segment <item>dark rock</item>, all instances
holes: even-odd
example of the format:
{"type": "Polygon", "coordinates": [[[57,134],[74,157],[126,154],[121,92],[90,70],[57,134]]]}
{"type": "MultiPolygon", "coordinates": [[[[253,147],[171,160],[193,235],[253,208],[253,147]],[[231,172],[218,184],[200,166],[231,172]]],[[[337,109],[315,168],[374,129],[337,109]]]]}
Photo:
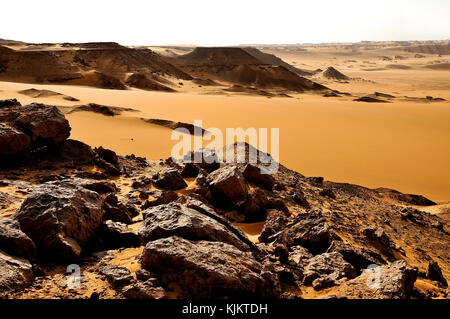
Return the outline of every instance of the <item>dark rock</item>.
{"type": "Polygon", "coordinates": [[[173,191],[163,191],[163,192],[155,194],[152,196],[156,199],[146,201],[142,208],[145,209],[152,207],[153,207],[164,204],[168,204],[172,202],[177,200],[179,197],[177,193],[173,191]]]}
{"type": "MultiPolygon", "coordinates": [[[[298,277],[293,271],[278,261],[274,262],[268,259],[265,259],[263,263],[263,272],[269,272],[277,275],[279,281],[288,284],[295,285],[296,281],[298,277]]],[[[298,270],[298,274],[302,275],[300,270],[298,270]]]]}
{"type": "Polygon", "coordinates": [[[313,256],[307,249],[301,246],[293,246],[295,247],[291,247],[288,258],[289,262],[293,264],[303,268],[307,265],[309,261],[313,256]]]}
{"type": "Polygon", "coordinates": [[[271,209],[275,209],[284,212],[288,217],[290,214],[290,212],[285,202],[282,198],[269,198],[267,204],[266,208],[271,209]]]}
{"type": "Polygon", "coordinates": [[[170,168],[162,171],[158,177],[159,178],[154,181],[154,185],[159,188],[161,188],[167,190],[178,190],[187,187],[187,185],[180,173],[174,168],[170,168]]]}
{"type": "Polygon", "coordinates": [[[10,99],[0,100],[0,108],[3,107],[17,106],[21,106],[21,104],[18,100],[14,98],[15,99],[10,99]]]}
{"type": "Polygon", "coordinates": [[[65,141],[69,137],[71,129],[69,123],[62,112],[55,106],[33,103],[22,107],[19,106],[0,108],[0,121],[9,123],[18,128],[29,136],[32,144],[54,144],[58,145],[65,141]]]}
{"type": "Polygon", "coordinates": [[[312,284],[315,289],[320,289],[336,285],[336,281],[344,277],[350,279],[356,277],[356,272],[353,266],[344,260],[343,256],[335,251],[331,253],[324,253],[311,258],[305,268],[304,273],[303,284],[308,285],[312,284]]]}
{"type": "Polygon", "coordinates": [[[333,252],[337,252],[341,254],[345,260],[351,264],[357,271],[361,271],[361,270],[366,268],[370,265],[378,265],[385,264],[385,262],[380,255],[374,252],[365,249],[355,248],[352,247],[339,241],[333,241],[327,251],[328,253],[333,252]]]}
{"type": "Polygon", "coordinates": [[[390,103],[389,101],[375,98],[370,96],[365,96],[352,100],[355,101],[371,103],[390,103]]]}
{"type": "Polygon", "coordinates": [[[196,164],[192,163],[186,163],[183,167],[181,172],[181,176],[185,178],[190,178],[197,177],[199,173],[199,168],[196,164]]]}
{"type": "Polygon", "coordinates": [[[331,231],[326,221],[321,215],[312,214],[305,217],[300,215],[299,216],[294,225],[287,230],[287,236],[291,242],[291,246],[300,245],[315,253],[324,252],[329,247],[331,239],[331,231]]]}
{"type": "Polygon", "coordinates": [[[82,142],[76,140],[68,139],[61,144],[60,149],[60,154],[62,158],[66,160],[70,160],[74,161],[79,164],[92,163],[96,155],[90,146],[82,142]]]}
{"type": "Polygon", "coordinates": [[[131,217],[135,217],[139,215],[140,214],[140,210],[137,209],[135,205],[139,204],[140,203],[136,201],[136,202],[129,200],[123,200],[118,203],[118,206],[124,208],[122,209],[126,209],[128,213],[131,217]]]}
{"type": "Polygon", "coordinates": [[[25,258],[29,260],[35,259],[36,248],[33,242],[26,234],[21,231],[19,223],[13,219],[0,217],[0,249],[9,254],[16,256],[25,258]]]}
{"type": "Polygon", "coordinates": [[[428,264],[427,275],[427,277],[431,279],[432,280],[439,282],[445,286],[446,286],[447,288],[448,284],[445,278],[442,273],[442,271],[439,265],[436,261],[430,260],[428,264]]]}
{"type": "Polygon", "coordinates": [[[188,152],[183,158],[183,163],[193,163],[197,164],[200,168],[204,169],[209,172],[211,172],[219,168],[220,166],[219,160],[216,154],[213,150],[209,149],[200,149],[193,152],[193,151],[188,152]]]}
{"type": "Polygon", "coordinates": [[[224,205],[229,206],[234,206],[236,207],[244,203],[247,199],[248,189],[244,177],[237,167],[233,166],[227,166],[219,169],[208,175],[207,180],[211,190],[211,193],[215,200],[224,205]]]}
{"type": "Polygon", "coordinates": [[[308,177],[306,178],[309,183],[315,186],[320,187],[323,185],[324,179],[323,177],[308,177]]]}
{"type": "Polygon", "coordinates": [[[118,165],[114,165],[104,160],[98,156],[98,157],[95,158],[95,165],[103,169],[105,174],[109,175],[110,176],[118,176],[122,173],[120,168],[118,165]]]}
{"type": "Polygon", "coordinates": [[[334,199],[336,199],[336,195],[335,194],[331,188],[325,188],[319,192],[319,195],[328,197],[334,199]]]}
{"type": "Polygon", "coordinates": [[[241,250],[245,251],[249,249],[246,245],[222,224],[215,220],[193,209],[187,207],[178,203],[173,203],[166,205],[161,205],[145,210],[143,213],[144,220],[139,229],[138,233],[144,243],[161,238],[173,236],[177,236],[193,240],[205,240],[220,241],[234,246],[241,250]]]}
{"type": "Polygon", "coordinates": [[[429,206],[436,205],[438,204],[421,195],[409,194],[398,194],[397,198],[401,201],[405,202],[412,205],[423,206],[429,206]]]}
{"type": "Polygon", "coordinates": [[[276,288],[266,279],[261,276],[262,265],[254,259],[251,253],[241,251],[231,245],[219,242],[201,241],[191,241],[177,237],[169,237],[150,242],[146,246],[141,256],[141,263],[143,267],[163,274],[164,281],[169,280],[178,284],[186,296],[198,298],[217,298],[230,296],[237,297],[268,298],[277,296],[276,288]]]}
{"type": "Polygon", "coordinates": [[[132,216],[131,216],[126,208],[122,207],[113,206],[107,203],[104,203],[103,207],[104,211],[104,220],[110,220],[127,224],[131,224],[132,222],[132,216]]]}
{"type": "Polygon", "coordinates": [[[100,274],[103,275],[113,288],[117,288],[122,287],[129,284],[134,281],[134,278],[130,271],[127,268],[114,265],[107,265],[100,268],[100,274]]]}
{"type": "Polygon", "coordinates": [[[114,151],[107,149],[106,149],[101,146],[99,148],[95,148],[94,151],[104,160],[109,163],[114,164],[114,165],[119,163],[119,159],[117,155],[114,151]]]}
{"type": "Polygon", "coordinates": [[[414,283],[417,278],[417,270],[410,268],[408,268],[404,260],[399,260],[387,265],[385,265],[363,271],[361,275],[356,278],[349,281],[344,287],[344,295],[348,296],[352,296],[360,298],[373,299],[406,299],[410,297],[413,292],[414,287],[414,283]]]}
{"type": "Polygon", "coordinates": [[[82,187],[89,190],[102,194],[114,193],[118,190],[116,185],[112,182],[105,180],[95,180],[83,179],[75,180],[76,179],[72,180],[82,187]]]}
{"type": "Polygon", "coordinates": [[[252,164],[247,164],[244,169],[243,172],[244,177],[249,181],[253,183],[264,187],[270,190],[272,189],[275,184],[275,180],[273,176],[265,171],[264,167],[259,167],[252,164]]]}
{"type": "Polygon", "coordinates": [[[146,282],[139,281],[124,287],[121,292],[124,297],[128,299],[144,300],[151,299],[166,299],[167,295],[166,291],[161,287],[154,287],[153,285],[146,282]]]}
{"type": "Polygon", "coordinates": [[[103,215],[102,202],[98,194],[81,187],[72,183],[56,181],[45,183],[37,187],[33,191],[23,203],[13,218],[19,222],[22,230],[33,240],[36,245],[38,253],[54,261],[72,261],[78,259],[84,246],[88,245],[101,223],[103,215]]]}
{"type": "Polygon", "coordinates": [[[15,128],[9,125],[4,123],[0,123],[0,156],[14,156],[22,153],[28,149],[30,145],[30,140],[29,136],[15,128]]]}
{"type": "Polygon", "coordinates": [[[14,291],[20,291],[24,289],[32,283],[33,279],[33,272],[32,265],[26,260],[22,258],[12,256],[0,250],[0,297],[14,291]]]}
{"type": "MultiPolygon", "coordinates": [[[[157,281],[156,276],[156,274],[144,269],[139,269],[135,272],[136,278],[138,281],[157,281]]],[[[158,282],[154,282],[156,283],[158,282]]]]}
{"type": "Polygon", "coordinates": [[[367,227],[361,230],[362,234],[368,239],[373,242],[380,244],[382,247],[389,248],[391,247],[391,241],[389,237],[382,228],[377,228],[367,227]]]}
{"type": "Polygon", "coordinates": [[[129,230],[126,224],[115,222],[108,220],[102,224],[99,231],[99,235],[103,243],[103,246],[108,249],[115,249],[125,247],[139,247],[141,243],[139,236],[135,233],[129,230]]]}
{"type": "Polygon", "coordinates": [[[187,207],[195,210],[204,215],[209,217],[213,219],[222,225],[232,233],[254,251],[259,252],[259,250],[254,243],[250,241],[246,235],[238,228],[229,223],[228,220],[223,217],[216,212],[214,207],[207,202],[199,196],[193,197],[196,194],[192,194],[189,196],[182,196],[177,202],[187,207]]]}
{"type": "Polygon", "coordinates": [[[293,198],[294,202],[303,207],[307,209],[311,208],[310,207],[310,205],[307,200],[304,194],[301,190],[298,190],[294,193],[293,198]]]}
{"type": "Polygon", "coordinates": [[[262,231],[259,237],[260,242],[268,242],[269,237],[277,233],[282,230],[286,226],[287,222],[287,218],[285,213],[277,210],[269,210],[267,213],[267,217],[262,231]]]}
{"type": "Polygon", "coordinates": [[[265,209],[268,205],[268,200],[266,195],[260,188],[254,188],[250,190],[249,189],[248,198],[241,210],[245,216],[245,220],[255,222],[264,220],[265,216],[265,209]]]}

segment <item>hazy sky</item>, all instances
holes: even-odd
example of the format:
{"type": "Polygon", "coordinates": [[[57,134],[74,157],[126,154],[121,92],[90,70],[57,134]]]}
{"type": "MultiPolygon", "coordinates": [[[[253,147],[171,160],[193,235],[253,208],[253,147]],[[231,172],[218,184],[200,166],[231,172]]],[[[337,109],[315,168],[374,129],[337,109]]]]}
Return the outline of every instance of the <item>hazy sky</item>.
{"type": "Polygon", "coordinates": [[[20,40],[30,42],[68,42],[113,41],[128,45],[147,44],[174,44],[229,45],[255,43],[353,42],[364,40],[411,40],[450,39],[450,0],[309,0],[305,1],[271,0],[221,0],[161,0],[157,1],[117,0],[102,1],[98,0],[57,1],[45,0],[33,1],[7,0],[1,3],[0,38],[20,40]]]}

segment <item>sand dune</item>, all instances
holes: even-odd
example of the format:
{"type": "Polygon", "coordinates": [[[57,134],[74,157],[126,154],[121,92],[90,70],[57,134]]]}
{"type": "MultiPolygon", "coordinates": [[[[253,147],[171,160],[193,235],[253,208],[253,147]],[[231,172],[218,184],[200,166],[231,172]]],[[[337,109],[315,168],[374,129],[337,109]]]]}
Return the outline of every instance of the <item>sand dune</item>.
{"type": "Polygon", "coordinates": [[[327,88],[298,75],[302,71],[291,66],[275,56],[266,54],[254,48],[253,49],[233,47],[205,47],[201,48],[197,48],[190,53],[177,57],[176,59],[170,60],[181,67],[188,73],[198,78],[203,78],[207,77],[219,81],[223,81],[244,86],[252,86],[261,89],[269,89],[280,88],[300,92],[314,90],[326,90],[327,88]]]}

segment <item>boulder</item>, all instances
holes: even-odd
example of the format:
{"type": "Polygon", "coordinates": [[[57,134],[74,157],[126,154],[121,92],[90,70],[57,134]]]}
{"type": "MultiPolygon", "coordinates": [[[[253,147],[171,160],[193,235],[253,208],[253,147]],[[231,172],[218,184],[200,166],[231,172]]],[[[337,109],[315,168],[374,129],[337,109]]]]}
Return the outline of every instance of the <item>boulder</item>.
{"type": "Polygon", "coordinates": [[[327,251],[329,253],[333,252],[337,252],[341,254],[345,260],[351,264],[358,272],[366,268],[370,265],[378,265],[385,264],[385,262],[380,255],[376,253],[366,249],[360,248],[354,248],[351,246],[343,243],[339,241],[333,241],[327,251]]]}
{"type": "Polygon", "coordinates": [[[432,260],[430,260],[428,264],[427,273],[427,277],[431,279],[432,280],[439,282],[445,286],[446,286],[447,288],[448,284],[445,278],[442,273],[442,271],[439,265],[436,261],[432,260]]]}
{"type": "Polygon", "coordinates": [[[183,160],[184,163],[194,163],[200,167],[208,172],[212,172],[220,167],[219,159],[214,151],[210,149],[200,149],[195,151],[191,151],[184,155],[183,160]]]}
{"type": "Polygon", "coordinates": [[[0,297],[14,291],[19,291],[24,289],[32,283],[33,279],[33,274],[32,265],[25,259],[19,257],[15,257],[8,254],[0,250],[0,297]]]}
{"type": "Polygon", "coordinates": [[[68,181],[56,181],[45,183],[37,187],[25,200],[13,218],[19,222],[21,228],[36,244],[38,254],[53,261],[73,261],[79,258],[83,247],[87,246],[100,225],[103,217],[102,202],[98,194],[68,181]]]}
{"type": "Polygon", "coordinates": [[[290,242],[290,246],[301,245],[314,253],[318,253],[326,251],[330,244],[331,231],[325,219],[319,214],[308,214],[307,216],[299,215],[295,223],[287,231],[287,236],[290,242]]]}
{"type": "Polygon", "coordinates": [[[361,275],[356,278],[349,281],[342,287],[341,291],[343,295],[350,296],[354,298],[377,299],[406,299],[410,297],[414,288],[414,283],[417,278],[417,272],[415,269],[409,268],[404,260],[399,260],[387,265],[380,266],[372,269],[364,270],[361,275]]]}
{"type": "Polygon", "coordinates": [[[14,156],[19,154],[25,151],[29,148],[30,144],[30,140],[29,136],[15,128],[9,125],[4,123],[0,123],[0,156],[14,156]]]}
{"type": "Polygon", "coordinates": [[[107,162],[112,164],[115,165],[119,163],[119,159],[117,155],[114,151],[107,149],[106,149],[101,146],[99,148],[95,148],[94,150],[101,158],[107,162]]]}
{"type": "Polygon", "coordinates": [[[126,224],[118,222],[114,222],[111,220],[106,220],[101,226],[99,230],[99,236],[101,239],[104,248],[109,249],[115,249],[125,247],[139,247],[141,243],[139,236],[135,233],[129,230],[126,224]]]}
{"type": "Polygon", "coordinates": [[[289,252],[288,261],[292,264],[296,265],[303,268],[307,265],[309,261],[313,256],[307,249],[301,246],[292,246],[289,252]]]}
{"type": "Polygon", "coordinates": [[[159,188],[161,188],[167,190],[178,190],[187,187],[187,185],[180,173],[174,168],[170,168],[166,169],[161,172],[156,180],[154,180],[154,185],[159,188]]]}
{"type": "Polygon", "coordinates": [[[20,228],[20,224],[15,220],[8,218],[0,218],[0,249],[9,254],[16,256],[25,258],[29,260],[34,259],[36,250],[35,244],[33,242],[26,234],[22,232],[20,228]]]}
{"type": "Polygon", "coordinates": [[[248,189],[244,178],[242,174],[236,166],[227,166],[219,169],[208,175],[206,180],[211,190],[211,193],[215,200],[220,203],[227,206],[238,206],[243,204],[247,199],[248,189]]]}
{"type": "Polygon", "coordinates": [[[15,99],[10,99],[0,100],[0,108],[4,107],[17,106],[21,106],[21,104],[18,100],[14,98],[15,99]]]}
{"type": "Polygon", "coordinates": [[[234,226],[224,217],[218,214],[213,206],[206,202],[199,196],[195,194],[191,194],[190,196],[181,196],[177,202],[200,213],[213,219],[222,225],[232,233],[254,251],[259,252],[259,250],[253,242],[248,239],[248,238],[240,228],[234,226]]]}
{"type": "Polygon", "coordinates": [[[65,141],[60,145],[60,154],[63,159],[67,160],[71,160],[79,164],[87,164],[93,162],[95,157],[95,153],[90,146],[82,142],[75,140],[69,139],[65,141]]]}
{"type": "Polygon", "coordinates": [[[151,196],[155,199],[153,200],[148,200],[144,203],[142,208],[145,209],[152,207],[153,207],[164,204],[168,204],[172,202],[177,200],[179,197],[177,193],[173,191],[162,191],[164,192],[157,193],[151,196]]]}
{"type": "Polygon", "coordinates": [[[84,188],[92,191],[101,194],[115,193],[118,189],[116,185],[112,182],[107,180],[103,180],[81,179],[71,179],[71,182],[75,183],[80,186],[84,188]]]}
{"type": "Polygon", "coordinates": [[[242,212],[245,216],[245,220],[255,222],[264,220],[265,216],[265,209],[268,205],[269,201],[266,194],[259,188],[254,188],[249,190],[247,200],[241,209],[242,212]]]}
{"type": "Polygon", "coordinates": [[[198,166],[194,163],[186,163],[183,167],[181,171],[181,176],[185,178],[190,178],[197,177],[200,171],[198,166]]]}
{"type": "Polygon", "coordinates": [[[330,253],[325,253],[312,257],[308,262],[304,270],[303,284],[308,285],[312,284],[316,290],[336,285],[338,280],[344,277],[350,279],[356,277],[356,272],[353,266],[344,260],[343,256],[339,253],[334,252],[330,253]]]}
{"type": "Polygon", "coordinates": [[[32,144],[49,144],[58,145],[65,141],[70,135],[70,131],[71,129],[69,123],[62,112],[55,106],[33,103],[22,107],[16,106],[12,107],[0,108],[0,121],[9,123],[27,134],[30,138],[32,144]]]}
{"type": "Polygon", "coordinates": [[[193,240],[210,240],[223,242],[234,246],[241,250],[247,251],[249,249],[247,245],[243,243],[240,239],[223,225],[214,219],[195,210],[178,203],[172,203],[165,205],[161,205],[148,209],[143,212],[143,221],[139,229],[138,233],[144,243],[161,238],[173,236],[177,236],[193,240]]]}
{"type": "Polygon", "coordinates": [[[306,198],[304,194],[301,190],[297,190],[292,197],[295,203],[307,209],[310,209],[310,205],[306,198]]]}
{"type": "Polygon", "coordinates": [[[103,219],[106,220],[111,220],[115,222],[120,222],[126,224],[130,224],[134,221],[132,221],[132,217],[124,206],[120,205],[114,206],[110,204],[105,202],[103,205],[104,213],[103,219]]]}
{"type": "Polygon", "coordinates": [[[119,288],[129,284],[133,282],[134,278],[130,271],[127,268],[109,264],[100,268],[100,274],[103,275],[113,288],[119,288]]]}
{"type": "Polygon", "coordinates": [[[266,221],[264,225],[263,229],[259,237],[259,241],[261,242],[265,242],[265,243],[269,242],[269,237],[275,234],[284,229],[285,225],[286,225],[288,220],[285,213],[277,210],[269,210],[267,213],[266,221]]]}
{"type": "Polygon", "coordinates": [[[273,176],[272,175],[265,172],[264,167],[260,167],[252,164],[247,164],[244,169],[243,172],[244,177],[249,181],[253,183],[261,186],[266,188],[270,190],[272,189],[276,182],[273,176]]]}
{"type": "Polygon", "coordinates": [[[276,290],[272,283],[261,275],[262,265],[254,259],[251,253],[242,251],[227,243],[206,241],[192,241],[176,237],[168,237],[149,242],[146,246],[140,258],[141,264],[143,268],[160,273],[164,284],[174,282],[180,286],[185,297],[206,298],[222,298],[230,296],[236,297],[268,298],[276,296],[276,290]]]}
{"type": "Polygon", "coordinates": [[[138,281],[124,287],[121,292],[124,297],[128,299],[143,300],[166,299],[167,295],[166,291],[161,287],[155,287],[151,284],[147,282],[138,281]]]}
{"type": "Polygon", "coordinates": [[[322,189],[319,193],[319,195],[333,199],[336,199],[336,195],[335,194],[331,188],[326,188],[322,189]]]}

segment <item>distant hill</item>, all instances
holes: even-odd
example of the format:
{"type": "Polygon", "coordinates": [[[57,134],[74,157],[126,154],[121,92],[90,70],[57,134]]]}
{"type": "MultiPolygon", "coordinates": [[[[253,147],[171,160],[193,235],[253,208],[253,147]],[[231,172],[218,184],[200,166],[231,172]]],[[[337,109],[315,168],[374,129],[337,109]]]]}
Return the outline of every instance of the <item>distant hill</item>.
{"type": "Polygon", "coordinates": [[[245,86],[251,86],[262,89],[285,89],[293,91],[301,92],[313,90],[323,90],[327,88],[317,83],[311,81],[299,75],[300,70],[293,67],[283,61],[274,55],[264,53],[255,48],[225,47],[200,47],[195,49],[190,53],[169,60],[181,68],[186,72],[197,78],[209,78],[213,80],[222,81],[245,86]]]}

